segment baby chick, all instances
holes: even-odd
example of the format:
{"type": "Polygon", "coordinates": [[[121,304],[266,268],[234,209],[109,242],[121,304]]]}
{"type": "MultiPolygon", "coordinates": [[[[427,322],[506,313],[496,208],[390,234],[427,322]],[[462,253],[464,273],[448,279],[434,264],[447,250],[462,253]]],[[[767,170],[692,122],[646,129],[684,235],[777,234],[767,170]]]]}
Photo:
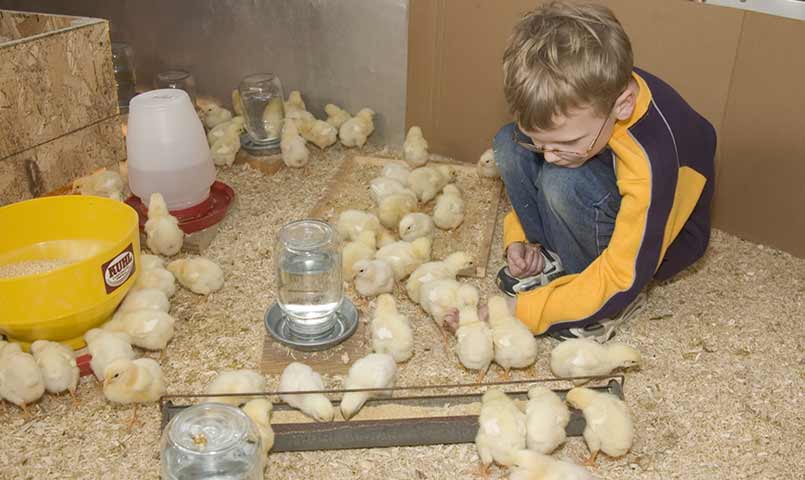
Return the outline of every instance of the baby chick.
{"type": "Polygon", "coordinates": [[[375,259],[376,260],[365,260],[357,262],[353,265],[353,270],[355,278],[355,288],[360,295],[364,297],[373,297],[385,293],[392,293],[394,285],[394,273],[387,261],[375,259]]]}
{"type": "Polygon", "coordinates": [[[132,345],[148,350],[164,350],[167,344],[174,336],[175,319],[169,314],[159,310],[138,310],[115,315],[112,320],[103,325],[103,329],[114,332],[125,332],[130,336],[132,345]]]}
{"type": "Polygon", "coordinates": [[[433,199],[446,185],[455,180],[455,172],[450,166],[444,165],[429,165],[414,169],[411,173],[408,179],[408,186],[417,196],[420,201],[427,202],[433,199]]]}
{"type": "Polygon", "coordinates": [[[136,291],[147,289],[157,289],[163,292],[169,298],[175,294],[176,290],[174,275],[169,271],[163,268],[156,268],[141,272],[130,292],[130,294],[136,291]]]}
{"type": "Polygon", "coordinates": [[[374,178],[370,182],[369,189],[369,193],[375,205],[379,205],[383,198],[384,198],[391,194],[404,192],[409,190],[405,185],[398,180],[382,176],[374,178]]]}
{"type": "Polygon", "coordinates": [[[421,264],[430,260],[432,244],[432,239],[427,237],[423,237],[409,243],[401,241],[395,242],[379,249],[376,254],[375,258],[387,261],[393,270],[395,280],[400,281],[404,279],[414,271],[421,264]]]}
{"type": "Polygon", "coordinates": [[[158,401],[166,392],[166,388],[162,371],[160,365],[155,360],[148,358],[140,358],[135,360],[121,359],[116,360],[106,367],[104,372],[103,391],[105,397],[111,402],[123,404],[134,404],[134,408],[129,426],[130,430],[136,421],[137,405],[141,403],[149,403],[158,401]]]}
{"type": "Polygon", "coordinates": [[[501,176],[494,157],[494,151],[490,148],[485,151],[481,156],[477,164],[477,170],[480,177],[487,178],[497,178],[501,176]]]}
{"type": "Polygon", "coordinates": [[[346,147],[362,147],[374,130],[373,116],[376,115],[374,111],[368,108],[364,108],[357,113],[354,117],[347,120],[340,126],[339,135],[342,144],[346,147]]]}
{"type": "Polygon", "coordinates": [[[489,323],[492,328],[495,347],[495,362],[504,368],[506,377],[510,368],[525,368],[530,366],[535,362],[537,354],[537,341],[527,327],[510,313],[505,299],[499,295],[490,298],[488,303],[489,323]]]}
{"type": "Polygon", "coordinates": [[[210,150],[213,163],[218,166],[226,166],[228,167],[234,164],[237,154],[241,147],[239,132],[232,132],[215,141],[210,150]]]}
{"type": "MultiPolygon", "coordinates": [[[[592,339],[571,339],[557,345],[551,352],[551,369],[555,376],[560,378],[607,375],[617,368],[626,368],[639,365],[642,359],[639,351],[625,344],[613,342],[602,345],[592,339]]],[[[573,382],[579,385],[585,383],[589,380],[580,380],[573,382]]]]}
{"type": "Polygon", "coordinates": [[[420,301],[420,305],[434,320],[440,327],[444,326],[445,317],[450,310],[455,309],[460,311],[463,307],[470,306],[477,306],[479,299],[479,293],[477,288],[469,284],[463,284],[453,279],[443,279],[425,283],[421,288],[420,301]]]}
{"type": "Polygon", "coordinates": [[[219,372],[215,378],[210,382],[206,388],[205,393],[212,396],[205,398],[205,402],[214,402],[227,404],[237,406],[246,403],[251,397],[234,395],[230,396],[215,396],[218,394],[236,394],[259,393],[264,391],[266,387],[266,381],[263,375],[255,371],[246,369],[232,370],[219,372]]]}
{"type": "Polygon", "coordinates": [[[299,90],[294,90],[289,93],[288,100],[284,102],[284,109],[286,114],[290,112],[301,110],[306,110],[306,105],[303,99],[299,90]]]}
{"type": "Polygon", "coordinates": [[[207,129],[211,129],[232,119],[232,112],[213,103],[209,103],[206,107],[202,108],[202,120],[207,129]]]}
{"type": "Polygon", "coordinates": [[[464,221],[465,207],[464,202],[460,190],[456,186],[451,184],[444,187],[442,194],[437,197],[436,204],[433,211],[433,221],[436,226],[444,230],[451,230],[456,228],[464,221]]]}
{"type": "Polygon", "coordinates": [[[223,139],[224,137],[235,136],[239,137],[244,130],[245,120],[243,116],[237,116],[224,123],[218,125],[210,131],[207,135],[209,145],[212,146],[219,140],[223,139]]]}
{"type": "Polygon", "coordinates": [[[297,126],[293,121],[286,121],[283,126],[281,136],[280,147],[283,161],[288,167],[295,168],[300,168],[305,166],[309,160],[309,151],[305,145],[305,140],[299,134],[297,126]]]}
{"type": "Polygon", "coordinates": [[[634,437],[634,426],[628,408],[624,402],[616,396],[582,387],[578,387],[569,391],[566,397],[567,402],[573,407],[582,411],[585,417],[586,425],[583,435],[591,455],[586,464],[593,465],[599,452],[603,452],[611,457],[619,457],[625,455],[631,448],[634,437]]]}
{"type": "Polygon", "coordinates": [[[158,268],[164,268],[164,260],[160,257],[155,255],[142,253],[140,256],[140,270],[145,271],[150,270],[158,268]]]}
{"type": "Polygon", "coordinates": [[[325,113],[329,116],[325,121],[337,129],[338,129],[348,120],[353,117],[347,111],[341,108],[334,104],[328,104],[324,106],[325,113]]]}
{"type": "Polygon", "coordinates": [[[363,231],[379,232],[381,227],[379,220],[376,215],[362,210],[350,209],[340,213],[336,222],[336,229],[341,237],[342,241],[352,241],[357,240],[360,235],[363,231]]]}
{"type": "Polygon", "coordinates": [[[482,465],[482,471],[486,472],[493,461],[502,466],[510,466],[514,464],[517,452],[525,448],[526,444],[526,417],[506,394],[497,388],[490,388],[482,397],[481,411],[479,417],[479,429],[475,439],[482,465]]]}
{"type": "Polygon", "coordinates": [[[406,290],[409,297],[414,303],[420,303],[420,292],[422,285],[431,281],[445,279],[455,279],[460,272],[465,270],[474,266],[474,261],[470,255],[462,251],[449,254],[444,260],[427,262],[417,267],[407,280],[406,285],[406,290]]]}
{"type": "Polygon", "coordinates": [[[494,357],[494,349],[491,329],[487,323],[479,320],[476,305],[459,308],[459,326],[456,333],[457,342],[456,346],[457,354],[462,365],[467,369],[479,371],[477,383],[482,381],[494,357]]]}
{"type": "Polygon", "coordinates": [[[68,347],[57,342],[38,340],[31,344],[31,352],[42,373],[46,389],[50,393],[56,394],[67,391],[75,398],[75,393],[80,374],[73,350],[68,347]]]}
{"type": "Polygon", "coordinates": [[[118,309],[116,313],[123,313],[142,310],[157,310],[168,313],[170,309],[170,304],[168,298],[163,291],[153,288],[145,288],[147,289],[135,290],[128,293],[118,309]]]}
{"type": "Polygon", "coordinates": [[[284,109],[282,97],[273,97],[269,101],[264,110],[262,115],[263,127],[267,135],[272,138],[280,137],[284,121],[284,109]]]}
{"type": "Polygon", "coordinates": [[[566,405],[555,392],[541,385],[537,385],[530,388],[528,392],[529,401],[526,407],[527,427],[527,445],[530,450],[547,455],[555,450],[566,440],[566,427],[570,419],[570,412],[566,405]]]}
{"type": "Polygon", "coordinates": [[[337,140],[337,130],[335,127],[324,121],[314,119],[313,121],[305,123],[299,130],[301,135],[308,141],[312,143],[322,150],[334,144],[337,140]]]}
{"type": "Polygon", "coordinates": [[[165,201],[161,194],[157,192],[151,195],[148,207],[148,219],[145,225],[145,229],[147,236],[147,245],[150,250],[155,253],[166,256],[172,256],[179,252],[182,246],[184,237],[184,232],[179,228],[177,219],[169,213],[165,201]]]}
{"type": "Polygon", "coordinates": [[[378,216],[382,225],[387,228],[392,229],[397,228],[402,218],[406,215],[414,211],[417,207],[417,200],[415,194],[409,190],[405,190],[400,192],[390,194],[382,198],[378,204],[378,216]]]}
{"type": "Polygon", "coordinates": [[[408,181],[411,172],[411,168],[404,164],[396,162],[390,162],[385,164],[381,176],[396,180],[404,185],[408,185],[408,181]]]}
{"type": "MultiPolygon", "coordinates": [[[[396,379],[397,366],[394,359],[390,354],[372,353],[356,361],[351,367],[344,383],[344,389],[362,389],[389,388],[393,387],[396,379]]],[[[357,414],[367,400],[371,398],[383,395],[390,396],[392,392],[374,391],[370,392],[365,391],[361,392],[348,392],[343,395],[340,406],[343,417],[348,420],[357,414]]]]}
{"type": "Polygon", "coordinates": [[[432,237],[434,233],[434,223],[432,219],[429,215],[422,213],[409,213],[402,218],[398,226],[398,230],[401,240],[411,242],[420,237],[432,237]]]}
{"type": "Polygon", "coordinates": [[[413,332],[409,319],[405,316],[399,313],[393,296],[389,294],[383,294],[378,297],[375,312],[370,325],[372,337],[372,345],[374,352],[390,354],[396,362],[404,362],[411,358],[414,352],[414,343],[413,332]]]}
{"type": "Polygon", "coordinates": [[[376,234],[372,231],[367,230],[362,232],[355,241],[348,242],[344,244],[342,254],[342,275],[344,280],[352,280],[355,274],[354,266],[358,261],[370,260],[374,257],[376,250],[376,234]]]}
{"type": "Polygon", "coordinates": [[[243,116],[244,113],[240,93],[238,89],[233,89],[231,93],[231,100],[234,113],[238,116],[243,116]]]}
{"type": "Polygon", "coordinates": [[[116,171],[103,169],[88,176],[80,178],[74,181],[73,186],[73,190],[85,195],[99,196],[114,199],[119,201],[123,200],[124,183],[120,174],[116,171]]]}
{"type": "Polygon", "coordinates": [[[2,341],[0,345],[0,397],[18,406],[27,414],[27,406],[39,400],[44,393],[46,387],[44,378],[36,361],[32,355],[22,352],[19,345],[2,341]]]}
{"type": "Polygon", "coordinates": [[[266,456],[273,446],[275,437],[270,421],[271,412],[273,408],[273,404],[269,400],[262,398],[256,398],[248,402],[242,407],[242,411],[249,417],[258,429],[261,439],[262,453],[266,456]]]}
{"type": "MultiPolygon", "coordinates": [[[[285,368],[280,378],[279,391],[283,392],[316,391],[325,390],[320,374],[307,365],[294,361],[285,368]]],[[[318,393],[316,394],[283,394],[279,397],[290,406],[298,409],[309,416],[320,422],[328,422],[334,419],[334,409],[329,399],[324,394],[318,393]]]]}
{"type": "Polygon", "coordinates": [[[182,286],[197,294],[206,295],[221,289],[224,283],[224,275],[222,270],[218,264],[204,257],[192,257],[194,258],[180,259],[174,261],[167,265],[167,270],[172,273],[182,286]]]}
{"type": "Polygon", "coordinates": [[[380,248],[391,244],[399,240],[394,233],[384,227],[381,226],[378,233],[377,238],[377,247],[380,248]]]}
{"type": "Polygon", "coordinates": [[[135,354],[131,346],[131,338],[126,332],[115,332],[97,328],[92,329],[85,333],[84,338],[87,344],[87,348],[91,356],[90,366],[97,379],[103,382],[105,369],[114,361],[120,359],[131,360],[135,358],[135,354]]]}
{"type": "Polygon", "coordinates": [[[596,478],[588,471],[582,467],[571,463],[555,459],[549,456],[529,450],[521,450],[516,454],[515,461],[515,466],[510,475],[510,480],[596,480],[596,478]]]}
{"type": "Polygon", "coordinates": [[[408,132],[403,146],[404,160],[413,168],[424,166],[428,161],[428,144],[423,135],[421,128],[417,126],[412,126],[408,132]]]}

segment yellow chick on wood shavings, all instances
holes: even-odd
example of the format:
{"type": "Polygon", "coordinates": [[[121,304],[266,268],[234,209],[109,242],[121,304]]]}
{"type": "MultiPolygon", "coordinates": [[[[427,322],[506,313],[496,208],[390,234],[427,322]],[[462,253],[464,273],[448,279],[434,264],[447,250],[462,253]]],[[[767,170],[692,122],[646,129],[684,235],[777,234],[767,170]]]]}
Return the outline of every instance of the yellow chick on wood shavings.
{"type": "Polygon", "coordinates": [[[239,133],[231,132],[215,141],[210,148],[210,152],[213,163],[217,166],[224,166],[228,167],[233,165],[241,146],[239,133]]]}
{"type": "Polygon", "coordinates": [[[342,144],[346,147],[360,147],[364,146],[369,136],[373,133],[374,129],[373,117],[376,113],[368,108],[364,108],[357,113],[354,117],[344,122],[339,129],[339,137],[342,144]]]}
{"type": "Polygon", "coordinates": [[[88,176],[77,179],[73,183],[73,191],[77,192],[83,195],[90,195],[104,197],[120,201],[123,200],[124,183],[120,174],[116,171],[103,169],[88,176]]]}
{"type": "Polygon", "coordinates": [[[162,370],[158,362],[149,358],[140,358],[135,360],[120,359],[111,363],[104,371],[103,390],[104,396],[113,403],[126,404],[135,404],[129,424],[129,430],[133,427],[136,417],[138,404],[157,402],[166,392],[166,387],[162,370]]]}
{"type": "Polygon", "coordinates": [[[294,90],[289,93],[288,99],[284,103],[284,107],[286,114],[289,112],[301,110],[306,111],[306,105],[303,99],[299,90],[294,90]]]}
{"type": "Polygon", "coordinates": [[[336,229],[341,237],[342,241],[352,241],[357,240],[361,233],[367,231],[378,233],[381,229],[380,222],[375,214],[361,210],[349,209],[340,213],[336,221],[336,229]]]}
{"type": "Polygon", "coordinates": [[[530,450],[547,455],[557,449],[566,439],[566,428],[570,418],[570,413],[566,404],[555,392],[541,385],[537,385],[530,388],[528,392],[529,400],[526,407],[527,427],[527,446],[530,450]]]}
{"type": "Polygon", "coordinates": [[[409,276],[417,267],[431,259],[432,239],[424,237],[411,242],[398,241],[379,249],[376,254],[375,258],[387,261],[391,267],[394,273],[395,280],[400,281],[409,276]]]}
{"type": "Polygon", "coordinates": [[[240,93],[238,89],[233,89],[231,93],[231,100],[234,113],[238,116],[243,116],[244,114],[240,93]]]}
{"type": "Polygon", "coordinates": [[[388,178],[396,180],[404,185],[408,185],[408,181],[411,173],[411,168],[404,164],[397,162],[389,162],[384,165],[382,172],[382,176],[388,178]]]}
{"type": "Polygon", "coordinates": [[[177,219],[169,213],[164,198],[160,193],[156,192],[151,195],[148,207],[148,219],[145,225],[145,230],[147,237],[147,246],[153,252],[161,255],[170,256],[174,255],[180,251],[183,244],[184,236],[184,232],[179,228],[177,219]]]}
{"type": "Polygon", "coordinates": [[[420,301],[420,305],[424,311],[428,313],[440,327],[444,327],[445,317],[448,312],[454,309],[460,310],[465,307],[470,306],[477,306],[479,299],[479,293],[477,288],[472,285],[459,282],[453,279],[443,279],[425,283],[421,288],[420,301]]]}
{"type": "Polygon", "coordinates": [[[406,282],[406,291],[410,299],[415,303],[420,304],[420,291],[423,284],[436,280],[447,279],[456,279],[457,275],[461,272],[474,267],[475,263],[472,257],[465,252],[459,251],[448,255],[444,260],[427,262],[416,268],[406,282]]]}
{"type": "MultiPolygon", "coordinates": [[[[281,134],[285,116],[283,104],[283,100],[279,97],[275,97],[270,99],[264,110],[262,115],[263,127],[267,135],[272,138],[280,137],[281,134]]],[[[308,113],[303,111],[301,112],[308,113]]]]}
{"type": "Polygon", "coordinates": [[[155,255],[142,253],[140,256],[140,267],[141,271],[145,271],[160,268],[164,269],[165,264],[163,259],[160,257],[155,255]]]}
{"type": "Polygon", "coordinates": [[[261,446],[263,454],[266,456],[274,445],[275,435],[270,423],[270,418],[273,407],[272,401],[262,398],[256,398],[247,402],[241,409],[250,418],[257,428],[261,438],[261,446]]]}
{"type": "Polygon", "coordinates": [[[202,109],[202,114],[201,118],[203,123],[207,129],[213,129],[218,125],[227,122],[233,118],[232,112],[213,103],[211,103],[202,109]]]}
{"type": "Polygon", "coordinates": [[[586,464],[593,465],[600,451],[613,458],[621,457],[630,451],[634,438],[634,426],[629,410],[624,401],[611,394],[597,391],[582,387],[578,387],[569,391],[565,400],[573,407],[582,411],[586,422],[586,426],[583,435],[591,455],[586,464]]]}
{"type": "Polygon", "coordinates": [[[447,165],[429,165],[414,169],[409,176],[408,181],[409,188],[416,194],[418,199],[423,203],[431,200],[437,196],[443,189],[447,185],[456,180],[456,174],[455,169],[447,165]]]}
{"type": "Polygon", "coordinates": [[[456,228],[463,223],[465,212],[465,205],[460,190],[454,185],[450,184],[445,186],[442,194],[437,197],[436,204],[433,211],[433,222],[439,228],[445,230],[451,230],[456,228]]]}
{"type": "Polygon", "coordinates": [[[596,480],[597,478],[584,468],[578,465],[564,461],[555,459],[547,455],[529,450],[520,450],[516,455],[514,467],[511,472],[510,476],[510,480],[596,480]]]}
{"type": "Polygon", "coordinates": [[[0,340],[0,397],[18,406],[27,414],[27,406],[36,402],[42,397],[46,388],[45,380],[39,367],[33,356],[22,351],[19,345],[0,340]]]}
{"type": "Polygon", "coordinates": [[[305,144],[305,140],[299,134],[297,126],[293,121],[285,121],[282,130],[280,146],[283,161],[286,166],[293,168],[300,168],[305,166],[309,161],[310,153],[305,144]]]}
{"type": "Polygon", "coordinates": [[[403,154],[404,160],[413,168],[424,166],[429,160],[428,143],[425,139],[421,128],[417,126],[412,126],[409,130],[406,136],[403,147],[403,154]]]}
{"type": "Polygon", "coordinates": [[[221,371],[208,385],[205,390],[205,393],[210,396],[204,399],[204,401],[222,403],[237,406],[241,405],[249,401],[252,398],[248,396],[216,396],[216,394],[235,394],[258,393],[263,392],[266,387],[266,381],[263,375],[253,370],[243,369],[238,370],[221,371]]]}
{"type": "Polygon", "coordinates": [[[493,461],[502,466],[512,466],[515,462],[517,452],[525,448],[526,444],[526,417],[506,394],[497,388],[491,388],[482,397],[481,411],[479,417],[479,429],[475,439],[476,446],[480,457],[482,471],[486,472],[493,461]]]}
{"type": "Polygon", "coordinates": [[[416,212],[405,215],[400,221],[398,228],[401,240],[411,242],[422,237],[432,237],[434,233],[434,226],[433,219],[425,213],[416,212]]]}
{"type": "Polygon", "coordinates": [[[172,273],[162,267],[141,272],[130,292],[146,289],[157,289],[163,292],[169,298],[173,296],[176,292],[175,279],[172,273]]]}
{"type": "Polygon", "coordinates": [[[362,232],[355,241],[346,242],[343,247],[342,252],[342,273],[343,279],[348,281],[353,279],[355,273],[354,266],[357,262],[365,260],[370,260],[374,258],[376,251],[376,233],[367,230],[362,232]]]}
{"type": "Polygon", "coordinates": [[[324,108],[325,112],[328,116],[326,120],[328,124],[332,125],[334,128],[338,129],[348,120],[353,117],[345,110],[341,108],[334,104],[326,104],[324,108]]]}
{"type": "Polygon", "coordinates": [[[121,359],[131,360],[135,358],[135,353],[131,346],[131,338],[126,332],[115,332],[97,328],[87,331],[84,336],[91,359],[90,365],[93,372],[100,382],[104,380],[104,371],[110,364],[116,360],[121,359]]]}
{"type": "Polygon", "coordinates": [[[116,313],[124,313],[143,310],[157,310],[168,313],[170,309],[170,304],[167,295],[159,289],[150,288],[148,289],[136,290],[128,293],[118,309],[116,313]]]}
{"type": "Polygon", "coordinates": [[[304,123],[299,129],[301,136],[322,150],[334,144],[337,140],[337,129],[325,121],[313,119],[315,120],[304,123]]]}
{"type": "Polygon", "coordinates": [[[487,323],[479,319],[476,305],[469,305],[459,309],[459,324],[456,334],[456,350],[459,360],[464,367],[470,370],[476,370],[480,373],[476,383],[481,383],[494,357],[494,349],[491,329],[487,323]]]}
{"type": "MultiPolygon", "coordinates": [[[[299,362],[293,362],[284,369],[279,382],[279,391],[284,392],[315,391],[325,390],[320,374],[316,372],[309,366],[299,362]]],[[[283,394],[279,397],[290,406],[299,410],[319,422],[328,422],[334,419],[334,409],[330,401],[325,395],[320,393],[310,394],[283,394]]]]}
{"type": "MultiPolygon", "coordinates": [[[[558,378],[606,375],[619,368],[628,368],[640,365],[641,361],[641,356],[638,350],[622,343],[612,342],[603,345],[590,339],[570,339],[559,344],[552,350],[550,364],[551,370],[558,378]]],[[[578,380],[574,382],[578,385],[588,382],[585,380],[578,380]]]]}
{"type": "Polygon", "coordinates": [[[218,264],[204,257],[193,257],[191,258],[179,259],[172,262],[167,265],[167,270],[172,273],[182,286],[197,294],[208,295],[221,289],[224,284],[224,272],[218,264]]]}
{"type": "Polygon", "coordinates": [[[356,262],[353,266],[353,270],[355,283],[355,288],[359,295],[366,297],[373,297],[385,293],[392,293],[394,286],[394,274],[392,268],[386,261],[375,259],[373,260],[365,260],[356,262]]]}
{"type": "Polygon", "coordinates": [[[74,397],[80,375],[80,371],[77,365],[74,351],[70,348],[57,342],[38,340],[31,344],[31,352],[42,373],[46,389],[49,393],[58,394],[67,391],[74,397]]]}
{"type": "Polygon", "coordinates": [[[500,174],[496,162],[493,149],[488,149],[481,155],[477,164],[477,171],[479,176],[483,178],[499,178],[500,174]]]}
{"type": "Polygon", "coordinates": [[[400,192],[389,194],[381,199],[378,205],[378,217],[381,223],[385,228],[392,229],[398,228],[400,222],[406,215],[415,211],[418,204],[415,194],[409,190],[404,190],[400,192]]]}
{"type": "MultiPolygon", "coordinates": [[[[344,389],[361,389],[390,388],[394,386],[396,378],[397,368],[394,358],[389,354],[371,353],[355,362],[350,368],[348,375],[344,383],[344,389]]],[[[392,392],[379,391],[363,392],[346,392],[341,400],[340,407],[343,417],[348,420],[358,413],[368,399],[383,396],[390,396],[392,392]]]]}
{"type": "Polygon", "coordinates": [[[381,248],[400,240],[393,232],[389,230],[384,227],[381,227],[377,235],[377,247],[381,248]]]}
{"type": "Polygon", "coordinates": [[[386,353],[392,356],[395,362],[405,362],[413,356],[414,350],[414,340],[413,331],[409,319],[398,311],[394,297],[389,294],[382,294],[377,299],[374,315],[370,324],[373,351],[377,353],[386,353]]]}
{"type": "Polygon", "coordinates": [[[218,141],[228,136],[239,136],[245,130],[245,119],[241,116],[237,116],[228,121],[218,125],[208,132],[207,136],[209,145],[212,146],[218,141]]]}
{"type": "Polygon", "coordinates": [[[116,314],[110,321],[105,323],[102,328],[109,331],[126,333],[130,336],[132,345],[148,350],[164,350],[174,335],[175,318],[163,311],[157,310],[141,310],[116,314]]]}
{"type": "Polygon", "coordinates": [[[381,176],[375,178],[370,181],[369,189],[369,193],[375,205],[379,205],[383,198],[395,193],[399,193],[409,191],[408,187],[397,180],[390,178],[381,176]]]}
{"type": "Polygon", "coordinates": [[[534,364],[538,351],[538,347],[536,339],[526,326],[511,314],[505,299],[500,294],[490,298],[488,303],[489,321],[493,331],[493,337],[495,345],[495,362],[503,368],[507,374],[510,368],[525,368],[534,364]]]}

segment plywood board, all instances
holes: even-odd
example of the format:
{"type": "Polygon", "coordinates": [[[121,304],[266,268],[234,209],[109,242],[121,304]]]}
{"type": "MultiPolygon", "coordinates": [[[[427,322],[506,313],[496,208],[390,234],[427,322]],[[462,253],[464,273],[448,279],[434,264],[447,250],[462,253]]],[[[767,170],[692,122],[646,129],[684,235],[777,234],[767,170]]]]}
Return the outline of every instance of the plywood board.
{"type": "MultiPolygon", "coordinates": [[[[486,272],[503,183],[496,179],[480,178],[474,165],[450,163],[456,169],[457,175],[456,185],[462,190],[465,203],[465,218],[463,223],[454,231],[444,231],[437,229],[434,239],[432,258],[441,259],[456,251],[462,250],[475,256],[476,269],[471,276],[483,278],[486,272]]],[[[399,162],[399,160],[375,157],[354,156],[346,160],[334,177],[328,189],[309,214],[310,218],[317,218],[329,222],[334,222],[340,212],[349,209],[362,209],[370,211],[375,208],[368,191],[370,181],[381,174],[383,166],[389,162],[399,162]]],[[[420,204],[420,211],[430,214],[434,201],[424,205],[420,204]]]]}

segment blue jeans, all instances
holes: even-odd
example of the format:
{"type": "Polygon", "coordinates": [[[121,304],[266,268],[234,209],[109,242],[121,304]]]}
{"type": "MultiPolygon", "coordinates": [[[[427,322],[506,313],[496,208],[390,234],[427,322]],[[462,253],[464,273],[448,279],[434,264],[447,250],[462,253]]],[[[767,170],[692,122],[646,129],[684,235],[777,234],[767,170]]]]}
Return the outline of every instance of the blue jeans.
{"type": "Polygon", "coordinates": [[[493,142],[494,154],[511,203],[519,219],[529,242],[540,244],[559,255],[565,269],[569,273],[578,273],[585,269],[608,245],[612,235],[621,199],[617,186],[612,151],[605,149],[578,168],[559,167],[546,162],[541,154],[530,152],[513,141],[514,124],[508,124],[497,133],[493,142]]]}

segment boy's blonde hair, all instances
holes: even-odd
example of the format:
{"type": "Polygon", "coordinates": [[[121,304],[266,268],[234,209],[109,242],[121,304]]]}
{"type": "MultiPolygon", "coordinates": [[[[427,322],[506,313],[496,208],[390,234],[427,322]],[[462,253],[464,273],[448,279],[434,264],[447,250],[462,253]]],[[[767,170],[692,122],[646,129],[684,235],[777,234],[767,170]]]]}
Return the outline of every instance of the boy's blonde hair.
{"type": "Polygon", "coordinates": [[[618,96],[625,90],[631,77],[633,66],[633,55],[630,41],[622,26],[608,7],[592,4],[577,4],[555,1],[539,7],[525,15],[515,27],[503,57],[504,91],[511,110],[520,126],[528,130],[545,130],[554,127],[554,115],[566,115],[569,109],[592,106],[599,115],[607,115],[618,96]]]}

